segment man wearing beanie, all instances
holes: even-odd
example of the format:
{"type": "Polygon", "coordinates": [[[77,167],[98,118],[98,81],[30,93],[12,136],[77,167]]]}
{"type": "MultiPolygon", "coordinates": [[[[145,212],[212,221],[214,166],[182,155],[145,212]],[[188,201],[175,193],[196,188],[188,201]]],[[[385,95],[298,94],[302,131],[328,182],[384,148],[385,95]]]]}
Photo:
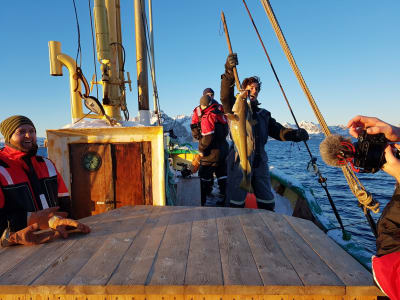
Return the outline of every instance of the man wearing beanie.
{"type": "Polygon", "coordinates": [[[38,230],[47,229],[49,219],[55,216],[66,217],[70,209],[69,193],[62,178],[51,161],[44,157],[36,155],[38,147],[36,141],[36,129],[31,120],[24,116],[16,115],[8,118],[0,123],[0,131],[5,140],[5,147],[0,150],[0,235],[4,232],[2,241],[9,241],[4,244],[17,243],[29,245],[48,241],[62,234],[65,238],[66,232],[61,230],[57,233],[49,232],[43,236],[32,233],[38,230]],[[58,213],[59,207],[63,211],[58,213]]]}
{"type": "Polygon", "coordinates": [[[219,206],[225,206],[226,174],[226,165],[225,161],[228,150],[228,144],[226,140],[228,132],[227,121],[224,115],[222,106],[217,101],[212,98],[214,91],[210,88],[204,90],[203,95],[200,99],[200,105],[195,108],[193,112],[191,126],[192,136],[199,141],[199,152],[201,157],[200,162],[199,174],[201,187],[201,205],[204,206],[206,204],[207,196],[211,196],[214,179],[214,173],[217,178],[220,196],[216,204],[219,206]]]}

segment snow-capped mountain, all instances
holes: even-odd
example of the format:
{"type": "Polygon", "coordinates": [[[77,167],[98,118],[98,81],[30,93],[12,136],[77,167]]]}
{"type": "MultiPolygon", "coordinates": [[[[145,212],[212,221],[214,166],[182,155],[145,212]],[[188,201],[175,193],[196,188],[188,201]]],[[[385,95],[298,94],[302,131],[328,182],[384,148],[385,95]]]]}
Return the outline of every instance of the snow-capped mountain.
{"type": "MultiPolygon", "coordinates": [[[[183,115],[178,115],[174,117],[170,117],[165,113],[161,111],[161,118],[162,124],[165,132],[172,130],[177,137],[180,143],[189,143],[193,141],[191,133],[190,125],[191,121],[191,116],[183,115]]],[[[300,127],[305,129],[309,133],[311,137],[319,137],[323,135],[320,125],[316,124],[312,122],[305,121],[301,121],[299,124],[300,127]]],[[[338,134],[344,136],[348,136],[348,131],[345,125],[337,125],[335,126],[328,126],[333,134],[338,134]]],[[[151,112],[151,124],[154,125],[157,123],[157,118],[155,114],[151,112]]],[[[37,137],[39,147],[43,147],[45,139],[44,137],[37,137]]],[[[281,124],[288,128],[292,128],[296,129],[298,127],[296,125],[288,123],[281,124]]],[[[0,138],[0,146],[4,145],[4,138],[0,138]]],[[[136,118],[133,118],[132,121],[136,121],[136,118]]]]}
{"type": "MultiPolygon", "coordinates": [[[[324,133],[323,132],[320,125],[312,122],[304,121],[298,122],[300,127],[305,129],[310,135],[321,135],[324,133]]],[[[342,125],[337,125],[335,126],[328,126],[332,134],[336,134],[344,136],[348,136],[348,130],[346,126],[342,125]]],[[[298,127],[294,124],[285,123],[281,125],[285,126],[284,127],[296,129],[298,127]]]]}

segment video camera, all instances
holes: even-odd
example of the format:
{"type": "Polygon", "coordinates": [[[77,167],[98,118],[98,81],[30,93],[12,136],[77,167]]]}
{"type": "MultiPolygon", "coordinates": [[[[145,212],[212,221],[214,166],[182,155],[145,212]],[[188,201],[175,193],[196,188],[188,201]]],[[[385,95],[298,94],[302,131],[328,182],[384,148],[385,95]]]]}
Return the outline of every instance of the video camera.
{"type": "MultiPolygon", "coordinates": [[[[375,173],[381,169],[386,162],[384,150],[389,143],[383,133],[371,135],[364,130],[359,134],[357,142],[353,144],[349,138],[345,138],[339,135],[331,135],[325,138],[325,139],[320,145],[320,150],[321,156],[325,163],[332,166],[340,167],[350,162],[355,172],[370,173],[375,173]]],[[[395,156],[400,159],[400,153],[397,149],[395,156]]]]}
{"type": "MultiPolygon", "coordinates": [[[[385,155],[384,151],[388,144],[388,141],[383,133],[375,134],[373,135],[367,134],[366,130],[362,132],[358,137],[358,141],[354,145],[355,149],[354,158],[354,166],[361,169],[362,172],[371,173],[375,173],[381,169],[386,162],[385,155]]],[[[397,155],[399,154],[397,150],[397,155]]]]}

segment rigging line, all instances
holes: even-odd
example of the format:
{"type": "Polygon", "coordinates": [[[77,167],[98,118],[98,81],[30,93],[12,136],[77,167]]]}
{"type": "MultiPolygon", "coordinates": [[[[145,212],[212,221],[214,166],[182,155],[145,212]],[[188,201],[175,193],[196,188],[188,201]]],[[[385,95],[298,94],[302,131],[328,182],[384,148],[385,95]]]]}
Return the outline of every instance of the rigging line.
{"type": "MultiPolygon", "coordinates": [[[[268,53],[264,44],[257,28],[251,14],[245,1],[246,0],[243,0],[243,2],[247,11],[254,28],[261,44],[266,55],[277,82],[291,114],[294,120],[297,127],[297,128],[301,128],[300,127],[292,109],[285,92],[282,86],[278,76],[268,53]]],[[[313,157],[308,145],[305,140],[304,143],[309,154],[312,159],[313,157]]]]}
{"type": "Polygon", "coordinates": [[[89,10],[90,21],[91,29],[92,42],[93,56],[94,69],[95,73],[96,89],[96,97],[98,100],[99,94],[98,86],[97,82],[98,78],[97,73],[96,58],[96,54],[94,36],[93,19],[91,10],[92,12],[90,1],[92,0],[88,0],[89,10]]]}
{"type": "MultiPolygon", "coordinates": [[[[152,45],[148,45],[148,41],[150,40],[149,33],[147,18],[144,12],[141,1],[139,1],[139,2],[141,6],[141,11],[143,27],[145,31],[146,37],[146,51],[148,55],[147,55],[150,67],[150,70],[153,71],[153,66],[150,58],[150,54],[149,47],[152,53],[152,45]]],[[[152,83],[154,96],[156,97],[157,104],[157,108],[156,112],[157,116],[157,120],[159,125],[161,124],[160,116],[160,110],[158,92],[157,85],[155,81],[155,79],[153,75],[153,72],[151,72],[152,83]]]]}
{"type": "MultiPolygon", "coordinates": [[[[287,42],[280,27],[273,10],[268,0],[261,0],[261,2],[278,39],[283,51],[287,58],[300,84],[326,136],[330,135],[331,133],[309,89],[294,59],[287,42]]],[[[348,183],[350,189],[358,200],[364,210],[364,213],[370,225],[372,231],[376,234],[376,224],[366,209],[372,210],[375,212],[379,212],[379,203],[375,201],[372,197],[368,197],[369,202],[364,202],[364,198],[365,194],[370,195],[359,181],[351,168],[347,165],[342,167],[342,171],[348,183]]]]}
{"type": "Polygon", "coordinates": [[[75,61],[77,62],[78,60],[78,55],[80,59],[79,66],[80,68],[82,64],[82,56],[80,40],[80,29],[78,17],[76,5],[75,0],[72,0],[73,2],[75,17],[77,26],[78,44],[77,52],[75,61]]]}
{"type": "MultiPolygon", "coordinates": [[[[244,5],[250,18],[259,40],[265,53],[267,58],[276,80],[279,86],[290,112],[295,122],[298,129],[300,129],[300,127],[295,116],[285,92],[282,86],[276,71],[273,65],[267,50],[261,37],[251,14],[245,0],[243,0],[244,5]]],[[[344,226],[340,216],[335,205],[331,196],[328,190],[326,182],[326,178],[323,177],[318,168],[317,169],[318,181],[325,192],[327,196],[333,211],[342,231],[344,236],[346,236],[344,226]]],[[[313,156],[309,147],[306,141],[303,141],[306,148],[311,159],[311,162],[316,165],[316,160],[313,156]]]]}

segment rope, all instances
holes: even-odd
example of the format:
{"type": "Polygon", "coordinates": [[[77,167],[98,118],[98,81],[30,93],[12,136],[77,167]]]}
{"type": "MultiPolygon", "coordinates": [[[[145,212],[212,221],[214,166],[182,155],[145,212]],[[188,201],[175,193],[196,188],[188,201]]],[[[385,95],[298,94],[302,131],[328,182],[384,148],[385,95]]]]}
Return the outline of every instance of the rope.
{"type": "MultiPolygon", "coordinates": [[[[324,190],[328,199],[332,209],[339,224],[343,233],[343,238],[346,240],[350,239],[350,236],[346,232],[343,223],[332,198],[328,190],[327,183],[326,184],[327,179],[323,177],[316,163],[316,158],[314,158],[308,145],[306,141],[303,141],[311,160],[310,160],[309,164],[311,164],[315,173],[318,177],[318,181],[321,186],[324,190]]],[[[295,116],[285,92],[282,86],[276,71],[273,65],[267,50],[263,42],[256,25],[249,10],[245,0],[243,2],[247,11],[254,28],[261,44],[265,53],[276,80],[279,86],[285,101],[293,118],[298,129],[300,129],[300,127],[295,116]]]]}
{"type": "MultiPolygon", "coordinates": [[[[310,91],[297,65],[285,38],[270,4],[268,0],[260,0],[263,6],[285,54],[299,82],[302,89],[306,96],[323,131],[326,136],[332,135],[310,91]]],[[[379,203],[374,200],[371,194],[367,192],[356,176],[353,170],[347,166],[342,167],[343,173],[352,192],[364,209],[365,214],[367,209],[369,209],[376,213],[379,212],[379,203]],[[365,197],[364,195],[370,195],[369,197],[365,197]],[[363,193],[359,192],[363,190],[363,193]]]]}

